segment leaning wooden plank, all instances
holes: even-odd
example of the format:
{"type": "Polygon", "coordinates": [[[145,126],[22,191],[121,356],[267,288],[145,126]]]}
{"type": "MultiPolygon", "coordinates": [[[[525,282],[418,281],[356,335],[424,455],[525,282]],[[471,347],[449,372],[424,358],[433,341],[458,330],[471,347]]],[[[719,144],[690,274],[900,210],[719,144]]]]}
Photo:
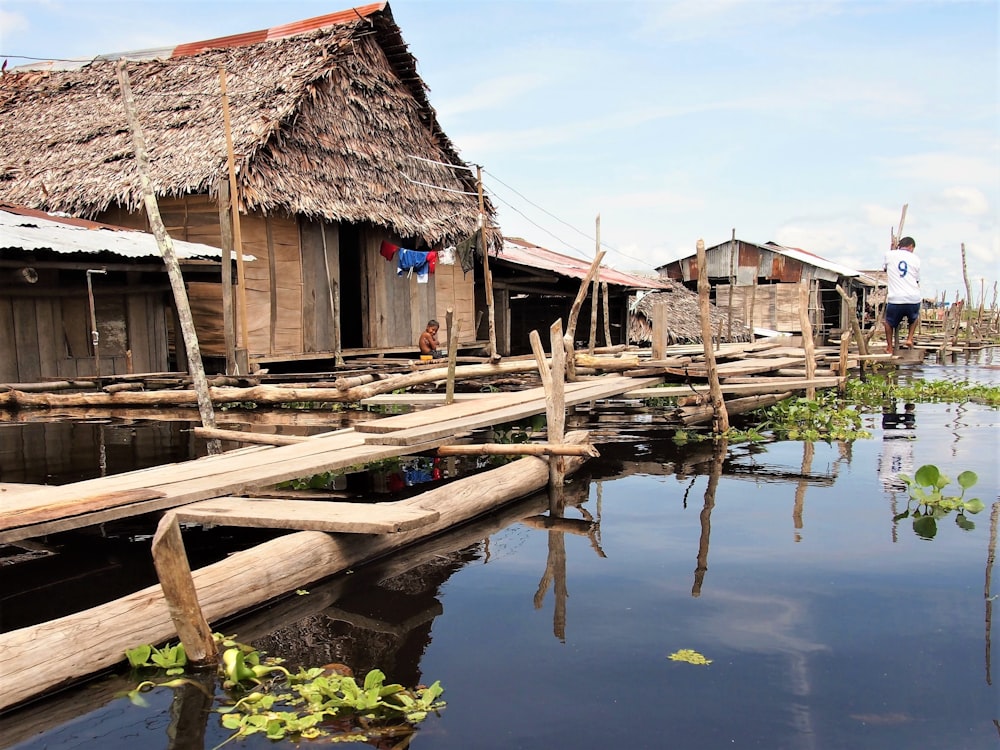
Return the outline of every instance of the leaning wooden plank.
{"type": "MultiPolygon", "coordinates": [[[[192,572],[200,604],[206,619],[212,624],[274,598],[443,532],[544,486],[548,480],[548,462],[529,456],[493,470],[438,487],[401,503],[440,512],[439,521],[416,530],[389,535],[359,536],[310,531],[296,532],[232,555],[219,562],[192,572]]],[[[124,650],[145,643],[157,644],[177,637],[159,584],[109,603],[45,623],[0,634],[0,658],[5,666],[0,672],[0,711],[67,683],[123,662],[124,650]],[[66,643],[82,658],[66,659],[66,643]]],[[[567,474],[577,469],[584,459],[566,458],[567,474]]],[[[568,433],[566,442],[587,441],[586,433],[568,433]]]]}
{"type": "Polygon", "coordinates": [[[368,534],[393,533],[415,529],[438,520],[439,512],[392,503],[356,503],[256,498],[250,499],[240,497],[226,496],[185,505],[174,511],[179,521],[228,526],[289,529],[368,534]]]}
{"type": "Polygon", "coordinates": [[[193,432],[197,437],[253,444],[281,446],[295,444],[311,439],[303,436],[256,433],[248,431],[222,429],[218,428],[194,427],[193,432]]]}

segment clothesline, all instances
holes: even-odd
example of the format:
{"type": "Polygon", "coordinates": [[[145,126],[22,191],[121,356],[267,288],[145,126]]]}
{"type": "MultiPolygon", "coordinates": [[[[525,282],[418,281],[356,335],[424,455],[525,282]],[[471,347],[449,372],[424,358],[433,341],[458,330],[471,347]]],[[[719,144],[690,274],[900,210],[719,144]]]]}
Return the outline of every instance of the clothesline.
{"type": "Polygon", "coordinates": [[[461,169],[472,172],[472,168],[465,165],[457,165],[455,164],[442,162],[414,155],[407,155],[408,158],[442,166],[449,167],[455,169],[461,169]]]}
{"type": "Polygon", "coordinates": [[[399,171],[402,177],[411,183],[455,194],[473,196],[478,196],[477,192],[462,191],[448,188],[412,179],[399,169],[399,171]]]}

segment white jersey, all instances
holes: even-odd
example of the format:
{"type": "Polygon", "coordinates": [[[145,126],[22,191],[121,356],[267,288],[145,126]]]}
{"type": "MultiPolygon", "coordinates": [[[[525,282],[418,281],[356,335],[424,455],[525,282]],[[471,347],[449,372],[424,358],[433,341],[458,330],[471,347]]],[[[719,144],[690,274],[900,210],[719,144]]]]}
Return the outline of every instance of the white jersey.
{"type": "Polygon", "coordinates": [[[914,253],[909,251],[897,249],[886,253],[883,267],[887,274],[888,291],[887,302],[891,304],[911,304],[921,302],[921,294],[919,286],[920,276],[920,258],[914,253]]]}

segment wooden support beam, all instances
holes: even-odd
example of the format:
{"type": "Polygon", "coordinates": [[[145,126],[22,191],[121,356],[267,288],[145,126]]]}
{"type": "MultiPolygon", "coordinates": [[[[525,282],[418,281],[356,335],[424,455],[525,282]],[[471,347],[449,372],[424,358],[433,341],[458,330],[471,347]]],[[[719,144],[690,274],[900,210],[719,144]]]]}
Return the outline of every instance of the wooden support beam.
{"type": "MultiPolygon", "coordinates": [[[[805,356],[805,375],[807,380],[814,379],[816,371],[813,332],[810,315],[811,283],[799,285],[799,316],[805,356]]],[[[806,399],[815,400],[815,388],[809,386],[806,390],[806,399]]]]}
{"type": "Polygon", "coordinates": [[[600,453],[596,447],[591,444],[570,445],[566,444],[538,443],[503,444],[488,443],[484,444],[460,445],[450,445],[438,447],[436,454],[442,457],[450,456],[509,455],[557,456],[576,456],[599,457],[600,453]]]}
{"type": "Polygon", "coordinates": [[[448,356],[446,392],[445,404],[451,404],[454,400],[457,354],[458,326],[454,319],[454,310],[450,306],[446,311],[447,348],[448,356]]]}
{"type": "Polygon", "coordinates": [[[699,239],[696,246],[698,269],[698,294],[702,341],[705,357],[705,367],[709,383],[714,419],[713,431],[718,434],[725,433],[730,429],[727,408],[720,389],[719,377],[716,367],[716,357],[712,342],[712,330],[711,326],[708,271],[704,241],[699,239]]]}

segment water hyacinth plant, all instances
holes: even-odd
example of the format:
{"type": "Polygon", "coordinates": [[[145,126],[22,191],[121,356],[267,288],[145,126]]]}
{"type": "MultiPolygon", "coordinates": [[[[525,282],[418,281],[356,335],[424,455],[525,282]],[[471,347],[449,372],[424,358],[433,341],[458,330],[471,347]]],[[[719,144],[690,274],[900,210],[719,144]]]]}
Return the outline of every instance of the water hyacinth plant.
{"type": "Polygon", "coordinates": [[[961,490],[959,495],[946,495],[943,491],[952,481],[933,464],[926,464],[917,469],[913,477],[905,474],[899,474],[899,478],[907,487],[909,498],[906,510],[896,516],[894,520],[900,520],[907,517],[913,517],[914,531],[923,538],[930,539],[937,534],[937,520],[946,516],[953,511],[957,511],[956,524],[965,531],[975,529],[974,523],[966,517],[966,513],[973,514],[981,512],[985,506],[979,498],[965,499],[965,492],[977,483],[978,477],[973,471],[964,471],[958,475],[957,481],[961,490]],[[917,507],[910,507],[914,502],[917,507]]]}

